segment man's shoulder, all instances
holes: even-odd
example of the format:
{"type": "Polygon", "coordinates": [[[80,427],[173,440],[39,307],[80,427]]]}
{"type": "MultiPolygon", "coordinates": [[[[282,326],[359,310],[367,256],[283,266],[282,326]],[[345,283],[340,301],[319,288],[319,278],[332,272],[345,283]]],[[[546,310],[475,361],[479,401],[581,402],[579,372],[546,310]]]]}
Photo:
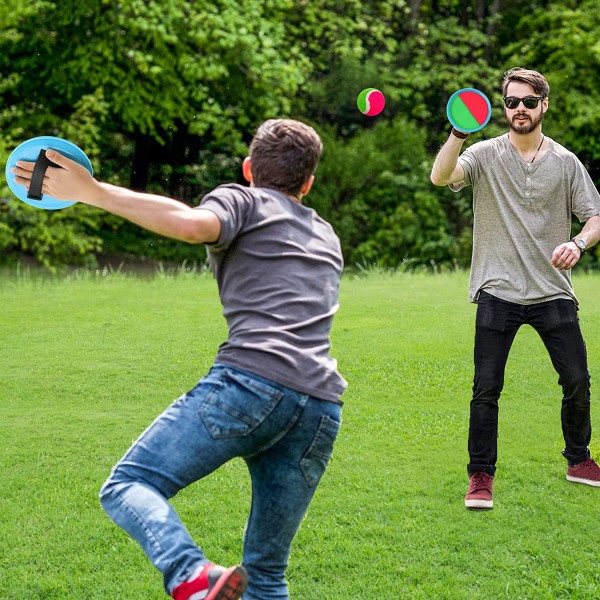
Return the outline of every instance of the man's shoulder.
{"type": "Polygon", "coordinates": [[[224,183],[215,188],[204,197],[207,198],[212,197],[232,200],[245,201],[243,200],[281,203],[284,200],[290,200],[284,193],[274,189],[268,188],[253,187],[236,183],[224,183]]]}
{"type": "MultiPolygon", "coordinates": [[[[476,142],[464,151],[459,158],[459,162],[465,171],[466,177],[472,185],[483,173],[488,172],[491,166],[495,164],[508,150],[507,141],[507,134],[476,142]]],[[[450,188],[456,191],[461,188],[450,188]]]]}
{"type": "Polygon", "coordinates": [[[242,197],[252,197],[253,193],[253,188],[235,183],[225,183],[218,186],[208,193],[205,197],[223,197],[227,198],[242,197]]]}
{"type": "Polygon", "coordinates": [[[552,154],[563,160],[568,161],[577,161],[579,160],[575,154],[575,153],[571,151],[553,139],[548,137],[549,141],[549,149],[552,154]]]}
{"type": "Polygon", "coordinates": [[[472,152],[492,152],[496,154],[503,152],[507,149],[507,139],[508,141],[507,133],[499,136],[479,141],[471,145],[468,149],[472,152]]]}
{"type": "Polygon", "coordinates": [[[246,212],[260,203],[258,201],[263,195],[259,189],[236,183],[223,183],[206,194],[200,201],[200,207],[211,208],[215,207],[220,207],[225,210],[238,212],[239,211],[246,212]]]}

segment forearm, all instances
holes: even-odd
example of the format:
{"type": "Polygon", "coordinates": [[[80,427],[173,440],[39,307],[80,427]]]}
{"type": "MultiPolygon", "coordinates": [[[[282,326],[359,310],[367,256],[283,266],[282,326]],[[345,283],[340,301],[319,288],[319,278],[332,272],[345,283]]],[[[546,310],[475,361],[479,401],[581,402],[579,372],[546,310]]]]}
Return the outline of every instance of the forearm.
{"type": "MultiPolygon", "coordinates": [[[[195,244],[216,242],[220,236],[221,226],[219,218],[211,211],[202,209],[196,210],[183,203],[171,198],[151,194],[136,192],[118,186],[97,182],[83,166],[53,150],[48,150],[45,155],[61,168],[50,167],[46,170],[43,182],[42,192],[62,201],[77,201],[97,207],[126,219],[137,225],[163,236],[195,244]]],[[[14,181],[29,188],[36,163],[27,161],[17,161],[16,166],[10,170],[16,175],[14,181]]]]}
{"type": "Polygon", "coordinates": [[[588,219],[584,225],[580,233],[576,237],[580,238],[584,240],[586,244],[586,248],[589,248],[596,244],[600,239],[600,215],[596,215],[588,219]]]}
{"type": "Polygon", "coordinates": [[[95,182],[81,200],[86,203],[128,220],[143,228],[163,236],[182,241],[195,243],[194,223],[197,213],[188,205],[173,199],[158,195],[132,191],[124,188],[104,183],[95,182]]]}
{"type": "Polygon", "coordinates": [[[444,186],[459,181],[464,177],[464,173],[458,165],[458,160],[465,140],[457,137],[451,134],[446,142],[442,147],[435,160],[432,168],[431,177],[432,183],[437,186],[444,186]]]}

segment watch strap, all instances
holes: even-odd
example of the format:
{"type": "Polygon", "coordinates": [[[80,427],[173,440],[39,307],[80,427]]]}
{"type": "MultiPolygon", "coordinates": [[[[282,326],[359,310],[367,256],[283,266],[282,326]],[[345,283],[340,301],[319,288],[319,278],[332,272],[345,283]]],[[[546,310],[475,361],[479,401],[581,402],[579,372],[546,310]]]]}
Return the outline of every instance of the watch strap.
{"type": "Polygon", "coordinates": [[[586,249],[586,245],[585,241],[581,238],[580,238],[576,236],[572,238],[568,241],[575,243],[575,244],[583,255],[586,249]]]}

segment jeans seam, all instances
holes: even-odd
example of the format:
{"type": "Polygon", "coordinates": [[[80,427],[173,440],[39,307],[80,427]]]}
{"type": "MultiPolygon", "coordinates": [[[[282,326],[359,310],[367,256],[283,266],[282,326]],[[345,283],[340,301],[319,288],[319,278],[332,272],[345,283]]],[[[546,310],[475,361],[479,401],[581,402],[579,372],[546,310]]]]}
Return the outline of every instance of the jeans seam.
{"type": "Polygon", "coordinates": [[[248,389],[259,397],[263,397],[267,396],[278,401],[283,397],[284,393],[279,389],[266,383],[261,386],[257,385],[257,383],[253,382],[250,376],[243,374],[245,381],[241,382],[239,378],[235,376],[236,372],[230,368],[228,368],[223,372],[223,376],[238,384],[240,386],[248,389]]]}
{"type": "Polygon", "coordinates": [[[268,443],[261,447],[255,452],[252,454],[247,456],[247,458],[251,458],[264,452],[275,445],[285,437],[295,424],[303,411],[308,400],[308,396],[302,394],[301,400],[296,409],[296,410],[286,425],[278,434],[275,438],[271,439],[268,443]]]}
{"type": "Polygon", "coordinates": [[[318,483],[324,472],[333,452],[333,445],[341,424],[328,415],[322,415],[316,432],[309,447],[300,460],[299,467],[308,486],[315,487],[318,483]],[[310,461],[310,457],[314,457],[322,460],[326,463],[325,468],[319,477],[314,481],[306,465],[310,461]],[[329,451],[325,452],[320,451],[317,446],[323,436],[327,436],[326,429],[332,426],[332,423],[335,423],[336,432],[329,451]]]}

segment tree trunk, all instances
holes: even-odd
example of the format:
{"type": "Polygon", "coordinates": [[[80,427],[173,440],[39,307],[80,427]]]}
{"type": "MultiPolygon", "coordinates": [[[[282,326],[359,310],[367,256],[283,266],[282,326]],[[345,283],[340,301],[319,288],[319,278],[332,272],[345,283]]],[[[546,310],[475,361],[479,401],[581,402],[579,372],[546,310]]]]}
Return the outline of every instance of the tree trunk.
{"type": "Polygon", "coordinates": [[[469,21],[472,7],[470,0],[462,0],[459,21],[460,25],[467,28],[469,21]]]}
{"type": "Polygon", "coordinates": [[[501,16],[502,0],[493,0],[490,7],[486,34],[487,38],[486,46],[484,50],[484,58],[487,63],[491,62],[493,48],[496,46],[494,38],[497,32],[499,23],[501,16]]]}
{"type": "Polygon", "coordinates": [[[138,133],[135,136],[135,148],[130,183],[132,189],[136,191],[145,191],[148,183],[149,168],[151,139],[149,135],[138,133]]]}
{"type": "Polygon", "coordinates": [[[171,173],[169,184],[169,192],[171,196],[179,198],[183,200],[182,196],[183,170],[186,163],[186,156],[188,132],[188,128],[182,123],[178,123],[172,139],[172,143],[169,161],[173,169],[171,173]]]}
{"type": "Polygon", "coordinates": [[[409,18],[410,26],[410,31],[415,32],[420,19],[421,5],[421,0],[410,0],[410,14],[409,18]]]}
{"type": "Polygon", "coordinates": [[[486,13],[486,6],[488,2],[481,0],[477,0],[476,5],[475,12],[475,16],[476,22],[480,25],[483,21],[485,17],[486,13]]]}

